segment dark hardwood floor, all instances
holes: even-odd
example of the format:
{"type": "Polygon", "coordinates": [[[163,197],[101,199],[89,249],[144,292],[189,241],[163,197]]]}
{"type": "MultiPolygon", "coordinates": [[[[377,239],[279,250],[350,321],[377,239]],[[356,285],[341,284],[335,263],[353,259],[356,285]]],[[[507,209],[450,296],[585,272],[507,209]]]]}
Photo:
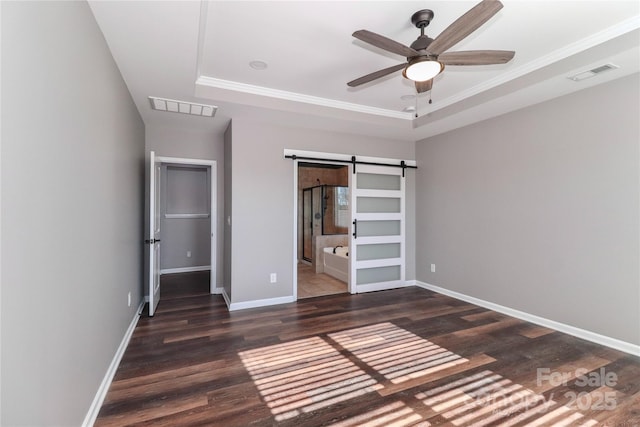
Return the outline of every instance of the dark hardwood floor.
{"type": "Polygon", "coordinates": [[[362,426],[450,425],[455,426],[513,425],[544,426],[640,426],[640,359],[611,349],[415,287],[357,295],[331,295],[273,307],[228,312],[222,297],[196,291],[194,296],[179,290],[165,293],[154,318],[141,317],[101,410],[95,426],[362,426]]]}
{"type": "Polygon", "coordinates": [[[177,298],[210,295],[210,271],[191,272],[160,275],[161,293],[161,300],[168,301],[177,298]]]}

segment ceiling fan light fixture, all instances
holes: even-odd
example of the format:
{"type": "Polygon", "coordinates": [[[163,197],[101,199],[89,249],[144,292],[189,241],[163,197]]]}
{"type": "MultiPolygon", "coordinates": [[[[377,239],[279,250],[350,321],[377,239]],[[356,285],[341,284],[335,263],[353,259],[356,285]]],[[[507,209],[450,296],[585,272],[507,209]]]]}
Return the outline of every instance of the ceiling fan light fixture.
{"type": "Polygon", "coordinates": [[[428,58],[417,58],[416,60],[412,60],[409,64],[403,71],[403,76],[409,80],[421,82],[430,80],[440,74],[444,69],[444,64],[436,60],[428,58]]]}
{"type": "Polygon", "coordinates": [[[500,0],[482,0],[447,27],[434,40],[425,34],[425,29],[434,17],[433,11],[428,9],[419,10],[411,17],[411,21],[420,31],[420,36],[408,46],[382,35],[364,29],[353,32],[352,36],[375,47],[406,58],[405,62],[370,73],[347,83],[349,87],[359,86],[401,70],[404,78],[412,81],[415,85],[416,95],[426,92],[431,92],[434,82],[434,78],[444,71],[445,65],[484,65],[503,64],[509,62],[514,56],[516,52],[503,50],[478,50],[447,52],[452,47],[475,31],[494,16],[502,9],[503,5],[500,0]]]}

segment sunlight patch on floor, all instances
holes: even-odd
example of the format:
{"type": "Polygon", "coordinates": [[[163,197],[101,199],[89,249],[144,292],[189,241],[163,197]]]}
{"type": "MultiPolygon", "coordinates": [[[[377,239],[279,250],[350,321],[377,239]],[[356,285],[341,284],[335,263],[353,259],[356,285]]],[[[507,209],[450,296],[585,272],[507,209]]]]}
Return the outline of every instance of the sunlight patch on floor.
{"type": "Polygon", "coordinates": [[[318,336],[286,343],[260,348],[239,353],[241,359],[261,394],[277,421],[285,420],[375,391],[383,387],[380,384],[318,336]]]}
{"type": "Polygon", "coordinates": [[[416,413],[403,402],[395,402],[379,408],[331,425],[331,427],[356,427],[401,427],[410,426],[429,427],[431,424],[425,421],[421,423],[422,417],[416,413]]]}
{"type": "Polygon", "coordinates": [[[532,391],[489,370],[485,370],[438,387],[418,393],[415,397],[447,419],[455,426],[469,426],[480,427],[490,425],[499,421],[501,427],[513,426],[517,424],[532,427],[552,425],[556,427],[572,425],[578,421],[580,426],[596,426],[596,421],[584,417],[584,415],[532,391]]]}
{"type": "MultiPolygon", "coordinates": [[[[286,420],[359,397],[405,381],[427,376],[435,372],[468,362],[465,358],[397,326],[387,322],[329,334],[327,339],[318,336],[241,352],[239,356],[276,421],[286,420]],[[367,366],[354,364],[354,357],[367,366]],[[385,379],[377,382],[378,375],[382,375],[385,379]]],[[[504,427],[519,425],[534,427],[551,425],[558,427],[573,425],[594,426],[597,422],[570,408],[531,390],[490,370],[484,370],[417,393],[413,397],[455,426],[487,426],[498,422],[504,427]]],[[[334,423],[334,427],[365,426],[369,427],[418,425],[425,427],[431,425],[414,409],[401,400],[376,408],[377,393],[372,401],[373,408],[365,413],[334,423]]]]}
{"type": "Polygon", "coordinates": [[[426,375],[463,363],[468,362],[468,360],[410,332],[390,323],[382,323],[330,334],[329,337],[395,384],[426,375]]]}

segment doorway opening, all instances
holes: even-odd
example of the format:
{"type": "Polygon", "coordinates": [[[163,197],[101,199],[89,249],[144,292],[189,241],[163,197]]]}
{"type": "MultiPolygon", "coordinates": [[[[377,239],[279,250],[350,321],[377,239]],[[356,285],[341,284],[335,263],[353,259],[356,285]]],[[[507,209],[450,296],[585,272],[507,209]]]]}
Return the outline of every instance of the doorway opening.
{"type": "Polygon", "coordinates": [[[349,207],[349,166],[335,164],[298,162],[297,175],[298,182],[297,235],[297,298],[300,299],[348,292],[349,263],[348,259],[350,214],[349,207]]]}
{"type": "Polygon", "coordinates": [[[160,255],[160,277],[163,294],[175,297],[193,295],[194,293],[210,292],[211,247],[211,229],[213,225],[211,220],[210,203],[211,170],[209,166],[197,165],[162,163],[161,169],[160,216],[162,235],[162,249],[160,255]]]}
{"type": "MultiPolygon", "coordinates": [[[[293,207],[294,212],[293,231],[297,237],[293,239],[293,276],[292,291],[294,300],[306,297],[299,290],[298,272],[306,265],[319,266],[318,257],[322,255],[323,267],[327,272],[328,260],[342,250],[345,256],[347,291],[352,294],[383,290],[413,285],[405,279],[405,198],[407,169],[417,169],[415,161],[285,149],[284,157],[293,160],[293,207]],[[301,174],[305,167],[317,167],[321,169],[338,169],[348,163],[346,170],[349,218],[346,244],[337,243],[318,245],[317,237],[311,240],[312,262],[306,261],[303,256],[303,227],[308,226],[313,231],[313,217],[317,216],[313,209],[313,192],[306,203],[311,216],[304,217],[304,190],[308,187],[323,187],[322,179],[309,183],[301,182],[301,174]],[[320,251],[318,246],[324,246],[320,251]]],[[[320,203],[320,215],[321,220],[324,206],[320,203]]],[[[344,186],[343,182],[332,185],[344,186]]],[[[314,268],[310,273],[317,274],[314,268]]]]}
{"type": "Polygon", "coordinates": [[[172,298],[204,293],[219,293],[216,284],[216,166],[216,161],[163,157],[156,157],[152,151],[149,181],[149,233],[150,237],[146,242],[150,245],[148,269],[148,289],[149,315],[153,316],[160,299],[162,289],[167,296],[172,298]]]}

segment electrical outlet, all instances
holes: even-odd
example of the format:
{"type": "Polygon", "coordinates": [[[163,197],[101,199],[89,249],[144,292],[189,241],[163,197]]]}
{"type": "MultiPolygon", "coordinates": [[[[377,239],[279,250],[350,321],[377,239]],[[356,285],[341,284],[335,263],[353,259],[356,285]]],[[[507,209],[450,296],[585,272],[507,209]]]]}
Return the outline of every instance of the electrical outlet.
{"type": "Polygon", "coordinates": [[[186,253],[186,255],[189,259],[192,255],[192,253],[189,249],[186,253]]]}
{"type": "Polygon", "coordinates": [[[132,306],[131,305],[131,292],[129,292],[128,295],[128,307],[132,306]]]}
{"type": "Polygon", "coordinates": [[[270,283],[276,283],[277,281],[277,274],[275,273],[271,273],[270,276],[270,283]]]}
{"type": "Polygon", "coordinates": [[[436,265],[435,264],[431,264],[431,272],[434,273],[435,273],[436,269],[436,265]]]}

